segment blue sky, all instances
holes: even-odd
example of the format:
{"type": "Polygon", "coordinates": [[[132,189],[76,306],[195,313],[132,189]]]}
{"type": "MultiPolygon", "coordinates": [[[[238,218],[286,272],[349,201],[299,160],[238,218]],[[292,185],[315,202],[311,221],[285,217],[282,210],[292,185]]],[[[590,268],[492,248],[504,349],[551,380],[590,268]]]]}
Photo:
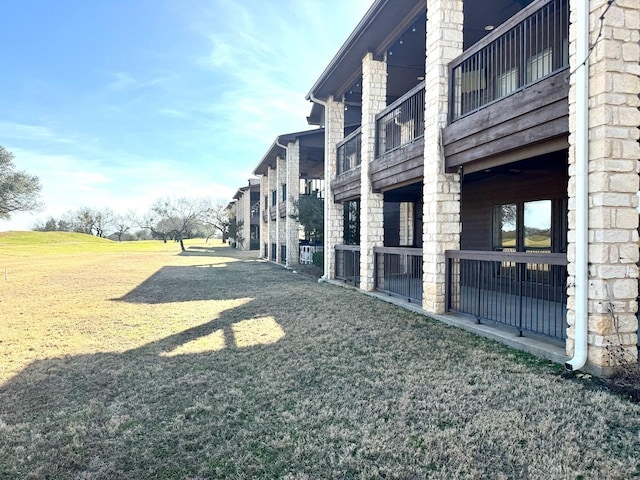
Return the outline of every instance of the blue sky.
{"type": "Polygon", "coordinates": [[[374,0],[1,0],[0,52],[0,144],[14,153],[16,166],[40,177],[45,208],[32,214],[15,214],[11,221],[0,221],[0,231],[27,229],[36,221],[81,207],[109,208],[122,213],[132,210],[143,212],[156,197],[206,196],[227,201],[246,180],[278,134],[310,128],[305,121],[312,105],[303,98],[374,0]]]}

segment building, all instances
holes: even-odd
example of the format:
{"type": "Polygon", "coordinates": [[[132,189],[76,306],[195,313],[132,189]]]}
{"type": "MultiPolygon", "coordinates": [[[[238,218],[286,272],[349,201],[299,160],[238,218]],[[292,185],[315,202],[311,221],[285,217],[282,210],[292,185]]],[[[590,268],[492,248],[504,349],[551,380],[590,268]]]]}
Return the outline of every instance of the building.
{"type": "Polygon", "coordinates": [[[581,368],[586,360],[591,368],[603,373],[615,365],[612,347],[634,362],[638,359],[638,197],[640,58],[640,4],[636,1],[572,0],[376,0],[306,96],[314,103],[308,121],[325,129],[325,279],[351,282],[363,290],[384,292],[406,299],[432,314],[454,313],[526,336],[543,339],[551,350],[561,344],[571,368],[581,368]]]}
{"type": "Polygon", "coordinates": [[[299,223],[295,218],[296,203],[302,194],[323,197],[324,181],[324,129],[317,129],[280,135],[270,147],[256,168],[253,173],[260,176],[260,208],[262,212],[261,257],[291,267],[300,263],[300,243],[304,236],[299,223]]]}
{"type": "Polygon", "coordinates": [[[260,246],[260,179],[253,178],[248,180],[248,185],[238,189],[233,198],[227,207],[231,221],[234,223],[229,240],[230,244],[241,250],[259,250],[260,246]]]}

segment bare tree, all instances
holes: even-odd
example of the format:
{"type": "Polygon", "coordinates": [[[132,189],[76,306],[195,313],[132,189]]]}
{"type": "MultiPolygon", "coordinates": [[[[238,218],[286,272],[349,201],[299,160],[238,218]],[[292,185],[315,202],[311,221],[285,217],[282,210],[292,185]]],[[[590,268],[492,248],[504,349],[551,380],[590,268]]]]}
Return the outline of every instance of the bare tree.
{"type": "Polygon", "coordinates": [[[203,216],[202,221],[203,226],[211,232],[207,239],[216,232],[220,232],[223,242],[225,242],[229,236],[229,230],[231,222],[231,218],[226,207],[227,203],[223,200],[219,199],[214,202],[207,200],[208,206],[203,216]]]}
{"type": "Polygon", "coordinates": [[[168,238],[172,238],[180,243],[182,251],[186,250],[183,243],[184,238],[189,238],[198,230],[207,214],[210,207],[210,202],[205,199],[191,199],[183,197],[176,199],[165,198],[156,200],[151,207],[149,212],[145,216],[140,224],[141,227],[149,229],[153,235],[161,238],[166,242],[168,238]]]}
{"type": "Polygon", "coordinates": [[[41,189],[38,177],[29,174],[23,171],[16,171],[13,163],[14,155],[0,145],[0,220],[8,220],[13,212],[22,212],[35,210],[40,207],[39,196],[41,189]]]}

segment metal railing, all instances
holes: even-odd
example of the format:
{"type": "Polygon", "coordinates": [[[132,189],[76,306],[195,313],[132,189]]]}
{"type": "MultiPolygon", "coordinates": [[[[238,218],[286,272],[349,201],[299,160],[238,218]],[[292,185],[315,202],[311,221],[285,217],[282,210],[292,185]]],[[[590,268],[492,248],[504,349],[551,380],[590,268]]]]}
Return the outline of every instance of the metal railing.
{"type": "Polygon", "coordinates": [[[286,264],[287,258],[287,256],[286,245],[281,245],[280,248],[280,263],[285,264],[286,264]]]}
{"type": "Polygon", "coordinates": [[[422,249],[418,248],[388,247],[374,247],[375,262],[374,266],[375,286],[376,290],[403,297],[410,302],[421,303],[423,286],[423,258],[422,249]]]}
{"type": "Polygon", "coordinates": [[[568,0],[539,0],[521,11],[450,63],[450,123],[455,121],[517,91],[521,90],[543,78],[568,68],[569,64],[568,43],[569,21],[568,0]]]}
{"type": "Polygon", "coordinates": [[[354,285],[359,286],[360,282],[360,245],[335,245],[335,278],[354,285]]]}
{"type": "Polygon", "coordinates": [[[276,243],[272,243],[271,246],[271,261],[276,261],[277,257],[277,245],[276,243]]]}
{"type": "Polygon", "coordinates": [[[479,251],[446,251],[446,292],[447,310],[473,315],[479,323],[486,320],[516,328],[520,337],[525,331],[562,340],[566,338],[567,264],[566,254],[511,253],[479,251]]]}
{"type": "Polygon", "coordinates": [[[424,80],[376,116],[376,158],[410,143],[424,136],[424,93],[425,85],[424,80]]]}
{"type": "Polygon", "coordinates": [[[361,128],[359,128],[337,144],[337,174],[339,175],[343,173],[354,169],[361,164],[361,128]]]}

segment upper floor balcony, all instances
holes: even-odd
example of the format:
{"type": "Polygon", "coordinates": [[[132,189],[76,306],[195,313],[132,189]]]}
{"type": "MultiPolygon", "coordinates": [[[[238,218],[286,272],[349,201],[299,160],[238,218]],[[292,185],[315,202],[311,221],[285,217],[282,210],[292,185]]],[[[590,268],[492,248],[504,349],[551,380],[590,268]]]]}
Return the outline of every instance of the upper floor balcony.
{"type": "Polygon", "coordinates": [[[491,156],[501,155],[552,140],[546,147],[538,147],[552,151],[564,147],[568,130],[568,117],[569,15],[568,0],[538,0],[523,9],[459,56],[449,66],[450,85],[449,122],[442,135],[447,167],[451,171],[462,165],[491,156]]]}
{"type": "Polygon", "coordinates": [[[336,177],[332,182],[332,189],[335,201],[342,201],[359,196],[361,182],[360,175],[361,153],[361,144],[362,140],[361,129],[360,127],[353,132],[337,144],[337,162],[336,177]]]}

